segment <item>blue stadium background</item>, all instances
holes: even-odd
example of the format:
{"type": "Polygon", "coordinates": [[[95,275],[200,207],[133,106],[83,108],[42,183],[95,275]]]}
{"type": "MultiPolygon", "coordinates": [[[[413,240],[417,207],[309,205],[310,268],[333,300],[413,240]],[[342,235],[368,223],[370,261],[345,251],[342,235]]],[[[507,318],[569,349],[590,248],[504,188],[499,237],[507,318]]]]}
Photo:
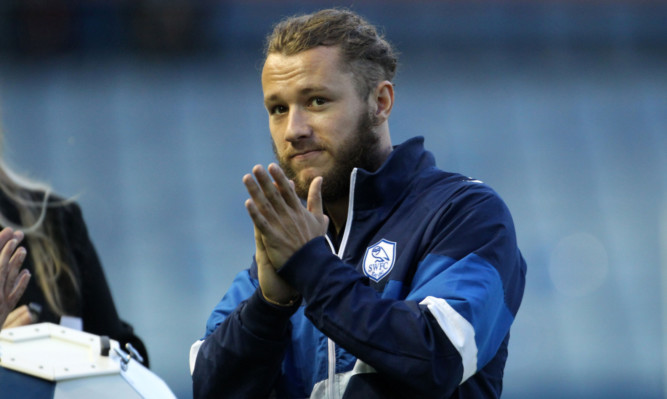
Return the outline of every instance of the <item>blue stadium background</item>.
{"type": "Polygon", "coordinates": [[[181,399],[192,397],[187,359],[190,344],[202,335],[206,318],[239,270],[248,265],[253,251],[251,224],[242,204],[246,197],[240,178],[255,164],[273,160],[259,81],[263,37],[281,16],[333,5],[347,5],[383,28],[402,53],[391,131],[394,143],[422,134],[441,167],[489,182],[504,198],[515,216],[519,242],[529,266],[526,295],[512,334],[505,381],[504,398],[665,398],[667,273],[667,3],[655,1],[365,1],[361,2],[193,1],[10,1],[0,4],[0,110],[5,139],[4,157],[19,171],[50,184],[63,195],[78,195],[121,315],[132,323],[149,347],[153,368],[181,399]]]}

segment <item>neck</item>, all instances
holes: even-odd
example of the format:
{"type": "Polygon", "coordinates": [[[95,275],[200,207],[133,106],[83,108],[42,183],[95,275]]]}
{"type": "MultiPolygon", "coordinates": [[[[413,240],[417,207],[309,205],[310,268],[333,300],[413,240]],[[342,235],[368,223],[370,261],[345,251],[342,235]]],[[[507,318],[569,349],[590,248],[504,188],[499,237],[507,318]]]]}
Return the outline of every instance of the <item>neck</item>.
{"type": "Polygon", "coordinates": [[[331,202],[325,203],[324,206],[337,235],[341,232],[346,222],[349,203],[349,199],[346,197],[339,200],[331,202]]]}

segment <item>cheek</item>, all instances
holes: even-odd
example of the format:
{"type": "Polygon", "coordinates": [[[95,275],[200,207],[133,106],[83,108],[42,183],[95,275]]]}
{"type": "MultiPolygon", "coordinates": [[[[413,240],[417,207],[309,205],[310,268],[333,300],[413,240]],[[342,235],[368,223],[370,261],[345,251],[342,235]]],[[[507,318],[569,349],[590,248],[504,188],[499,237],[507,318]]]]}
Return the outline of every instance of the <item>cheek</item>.
{"type": "Polygon", "coordinates": [[[273,128],[270,132],[271,138],[274,144],[274,145],[279,147],[283,145],[281,144],[282,140],[280,140],[280,136],[278,134],[274,133],[273,128]]]}
{"type": "Polygon", "coordinates": [[[271,136],[274,141],[275,141],[279,138],[280,134],[279,135],[280,130],[279,125],[276,123],[270,120],[268,125],[271,136]]]}
{"type": "Polygon", "coordinates": [[[279,132],[282,132],[275,126],[270,124],[269,128],[271,137],[274,147],[281,151],[284,149],[286,143],[283,138],[285,136],[279,132]]]}
{"type": "Polygon", "coordinates": [[[329,140],[335,143],[345,138],[355,130],[356,120],[349,112],[340,112],[333,115],[328,115],[314,120],[313,124],[317,131],[319,131],[330,138],[329,140]]]}
{"type": "Polygon", "coordinates": [[[284,153],[285,153],[286,146],[288,143],[283,140],[280,139],[277,135],[272,132],[271,133],[271,145],[273,152],[277,159],[278,159],[282,158],[284,153]]]}
{"type": "Polygon", "coordinates": [[[349,113],[347,113],[336,119],[332,121],[330,125],[331,129],[330,130],[333,134],[331,138],[332,144],[335,146],[339,146],[350,140],[353,136],[357,134],[358,119],[356,117],[352,117],[349,113]]]}

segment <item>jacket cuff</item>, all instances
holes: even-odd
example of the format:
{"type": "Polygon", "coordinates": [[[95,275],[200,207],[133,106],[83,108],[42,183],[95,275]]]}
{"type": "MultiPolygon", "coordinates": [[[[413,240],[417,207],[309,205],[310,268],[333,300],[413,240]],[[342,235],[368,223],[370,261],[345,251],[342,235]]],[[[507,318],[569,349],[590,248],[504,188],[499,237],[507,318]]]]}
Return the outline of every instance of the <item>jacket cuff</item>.
{"type": "MultiPolygon", "coordinates": [[[[324,276],[331,277],[331,262],[341,262],[339,258],[332,252],[325,238],[322,236],[313,239],[304,245],[292,255],[282,267],[277,270],[278,275],[286,281],[299,292],[308,300],[312,294],[321,290],[321,285],[330,286],[330,281],[325,281],[324,276]]],[[[346,271],[350,271],[358,278],[358,273],[354,272],[354,269],[346,268],[346,271]]]]}
{"type": "Polygon", "coordinates": [[[301,303],[296,303],[290,306],[282,306],[271,304],[264,299],[261,290],[258,288],[248,300],[242,309],[239,316],[242,323],[249,331],[259,337],[267,339],[273,339],[282,338],[288,333],[290,325],[290,318],[296,311],[299,307],[301,303]]]}

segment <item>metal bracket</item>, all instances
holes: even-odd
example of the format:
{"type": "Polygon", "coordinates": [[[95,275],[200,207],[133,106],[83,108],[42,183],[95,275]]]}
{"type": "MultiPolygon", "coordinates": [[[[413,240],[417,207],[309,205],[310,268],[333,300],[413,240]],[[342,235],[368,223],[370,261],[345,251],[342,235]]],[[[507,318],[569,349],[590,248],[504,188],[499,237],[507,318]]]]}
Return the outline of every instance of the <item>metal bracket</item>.
{"type": "Polygon", "coordinates": [[[129,352],[130,356],[142,364],[144,363],[144,359],[138,351],[128,342],[125,346],[125,349],[129,352]]]}

